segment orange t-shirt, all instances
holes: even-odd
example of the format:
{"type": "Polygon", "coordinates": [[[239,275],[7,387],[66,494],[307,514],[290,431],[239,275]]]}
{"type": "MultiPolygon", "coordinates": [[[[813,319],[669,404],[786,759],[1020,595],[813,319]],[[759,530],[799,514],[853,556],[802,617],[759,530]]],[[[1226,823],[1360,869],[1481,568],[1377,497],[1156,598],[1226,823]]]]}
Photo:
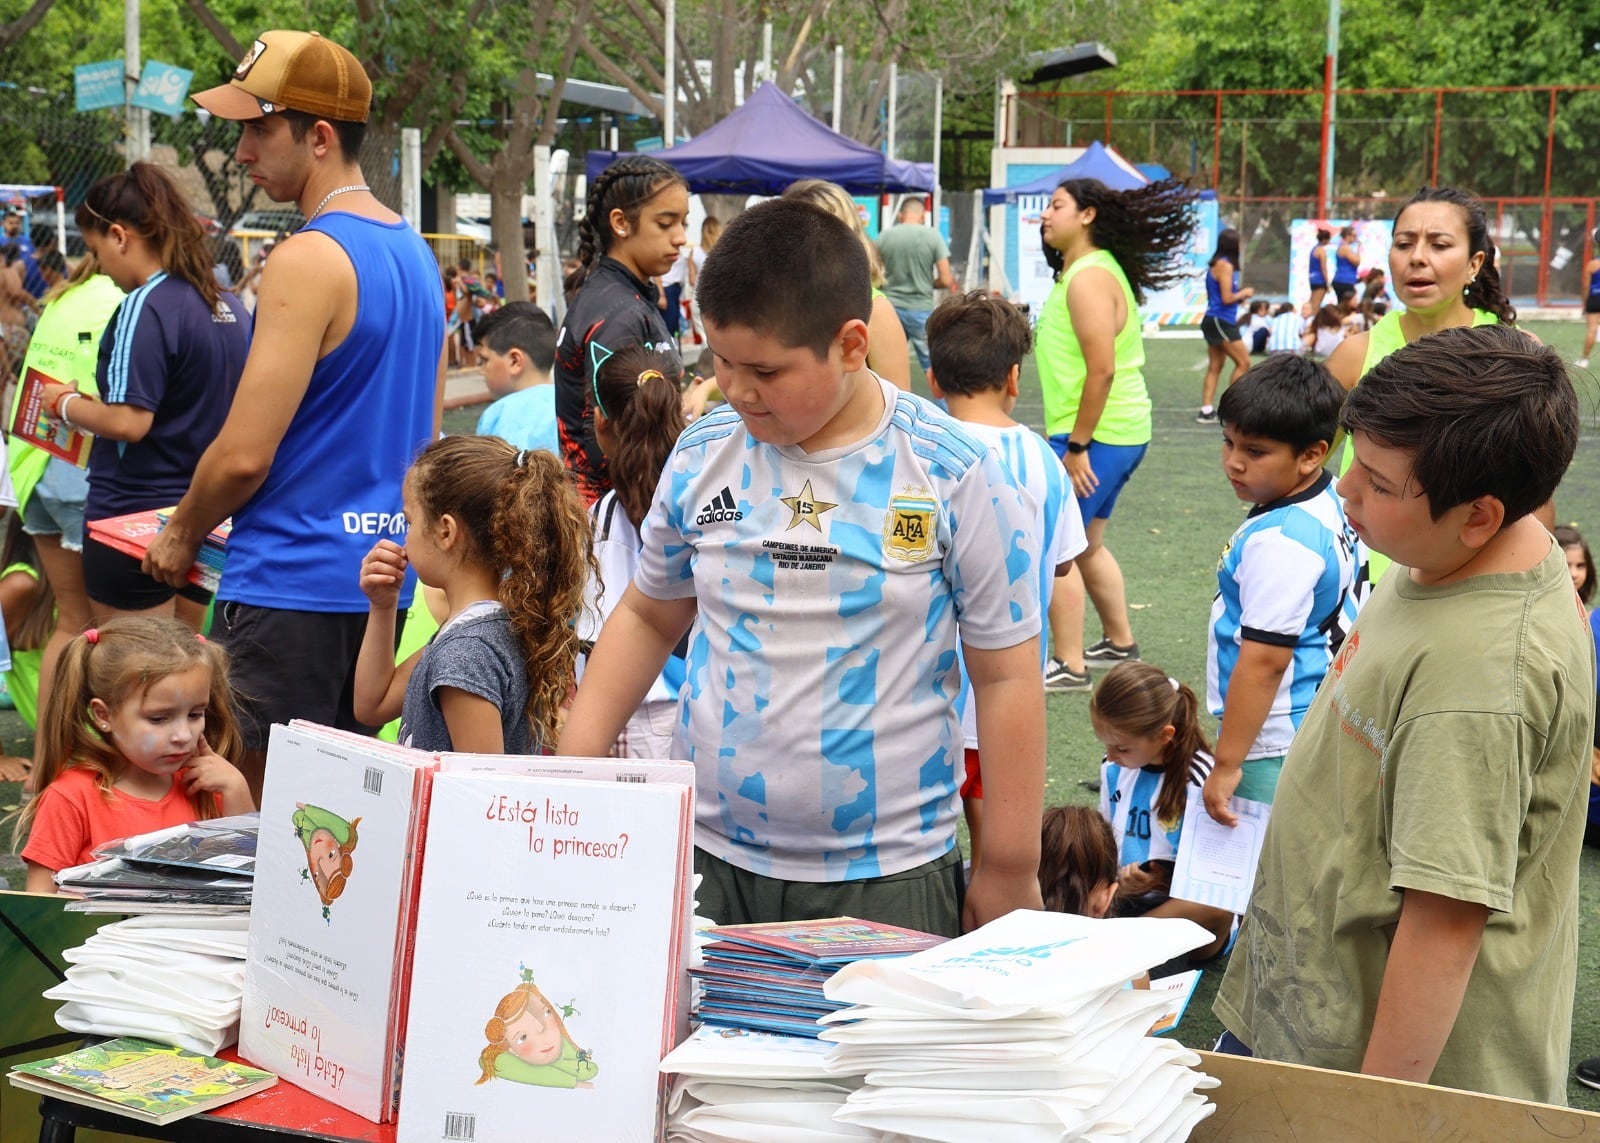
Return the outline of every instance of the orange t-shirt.
{"type": "Polygon", "coordinates": [[[195,821],[197,816],[180,780],[174,780],[167,794],[158,801],[136,798],[114,788],[109,799],[99,790],[93,770],[80,766],[71,766],[56,777],[39,796],[39,802],[22,856],[28,862],[56,871],[92,861],[91,848],[107,842],[195,821]]]}

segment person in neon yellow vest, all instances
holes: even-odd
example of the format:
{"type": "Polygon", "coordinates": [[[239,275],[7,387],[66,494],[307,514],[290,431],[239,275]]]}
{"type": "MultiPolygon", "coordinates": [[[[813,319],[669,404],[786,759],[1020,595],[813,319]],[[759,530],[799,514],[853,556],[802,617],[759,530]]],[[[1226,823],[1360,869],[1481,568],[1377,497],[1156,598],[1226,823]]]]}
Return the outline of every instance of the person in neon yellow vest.
{"type": "Polygon", "coordinates": [[[1107,667],[1139,655],[1127,611],[1123,571],[1103,541],[1115,500],[1142,459],[1151,438],[1151,404],[1142,373],[1144,359],[1138,306],[1146,292],[1174,281],[1185,273],[1171,255],[1184,247],[1193,228],[1193,191],[1170,179],[1127,191],[1114,191],[1095,179],[1070,179],[1058,186],[1043,214],[1041,228],[1045,258],[1056,274],[1056,283],[1038,316],[1035,346],[1048,438],[1067,469],[1082,513],[1088,545],[1053,594],[1049,612],[1053,656],[1046,674],[1046,691],[1089,691],[1089,667],[1107,667]],[[1086,649],[1083,628],[1087,600],[1093,600],[1105,637],[1086,649]]]}
{"type": "MultiPolygon", "coordinates": [[[[1327,368],[1348,392],[1381,361],[1406,344],[1445,329],[1516,322],[1516,313],[1503,289],[1483,204],[1470,193],[1451,187],[1422,187],[1395,215],[1389,258],[1389,280],[1404,310],[1387,313],[1371,330],[1346,337],[1328,357],[1327,368]]],[[[1392,561],[1378,552],[1370,552],[1365,584],[1358,588],[1362,594],[1379,580],[1392,561]]],[[[1339,449],[1338,473],[1342,476],[1352,464],[1352,453],[1347,441],[1339,449]]],[[[1548,526],[1554,525],[1553,506],[1548,504],[1535,514],[1548,526]]]]}

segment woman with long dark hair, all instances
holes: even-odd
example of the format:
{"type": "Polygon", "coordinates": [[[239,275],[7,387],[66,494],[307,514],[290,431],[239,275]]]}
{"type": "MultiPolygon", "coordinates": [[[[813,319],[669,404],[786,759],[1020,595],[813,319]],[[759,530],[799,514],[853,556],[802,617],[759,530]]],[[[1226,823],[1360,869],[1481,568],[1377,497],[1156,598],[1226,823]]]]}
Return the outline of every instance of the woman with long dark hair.
{"type": "Polygon", "coordinates": [[[1204,377],[1201,407],[1196,417],[1197,422],[1211,424],[1217,421],[1214,400],[1224,364],[1231,359],[1234,367],[1229,379],[1230,385],[1249,368],[1249,355],[1241,336],[1237,318],[1238,303],[1253,296],[1254,288],[1239,289],[1240,237],[1237,229],[1225,228],[1219,234],[1205,280],[1207,307],[1200,327],[1207,347],[1207,365],[1204,377]]]}
{"type": "Polygon", "coordinates": [[[1048,436],[1074,484],[1089,544],[1052,597],[1050,616],[1053,650],[1046,677],[1048,691],[1089,691],[1089,667],[1107,667],[1139,655],[1128,617],[1122,571],[1103,540],[1116,499],[1144,456],[1152,435],[1151,404],[1142,373],[1144,355],[1138,306],[1146,293],[1175,281],[1183,273],[1171,256],[1190,239],[1196,194],[1177,181],[1165,180],[1127,191],[1114,191],[1095,179],[1071,179],[1058,186],[1043,214],[1042,234],[1045,257],[1057,280],[1039,315],[1035,344],[1048,436]],[[1087,599],[1093,600],[1105,637],[1087,649],[1083,630],[1087,599]]]}

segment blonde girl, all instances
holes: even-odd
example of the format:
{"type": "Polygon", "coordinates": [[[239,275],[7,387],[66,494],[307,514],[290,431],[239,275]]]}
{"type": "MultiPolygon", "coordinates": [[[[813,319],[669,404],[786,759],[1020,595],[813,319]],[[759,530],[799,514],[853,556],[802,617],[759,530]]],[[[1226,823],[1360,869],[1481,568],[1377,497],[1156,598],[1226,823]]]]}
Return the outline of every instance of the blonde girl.
{"type": "Polygon", "coordinates": [[[359,584],[371,603],[354,682],[354,713],[373,726],[401,717],[400,743],[431,751],[528,754],[554,741],[558,711],[573,681],[579,639],[573,624],[581,609],[589,570],[594,567],[588,518],[559,461],[545,450],[518,450],[498,437],[454,436],[429,444],[408,472],[402,492],[409,529],[404,546],[381,540],[362,561],[359,584]],[[394,660],[396,608],[407,568],[414,568],[421,583],[444,592],[446,616],[430,643],[397,665],[394,660]]]}
{"type": "Polygon", "coordinates": [[[1117,843],[1119,863],[1119,911],[1124,915],[1186,917],[1212,932],[1214,941],[1191,956],[1199,961],[1221,952],[1231,931],[1232,916],[1223,910],[1171,898],[1169,892],[1179,846],[1188,788],[1202,787],[1212,765],[1211,747],[1199,723],[1200,706],[1193,690],[1146,662],[1130,661],[1112,668],[1101,681],[1090,702],[1090,723],[1107,752],[1102,766],[1100,811],[1111,825],[1117,843]]]}
{"type": "Polygon", "coordinates": [[[22,809],[15,835],[29,834],[23,855],[29,892],[52,893],[54,872],[89,861],[93,847],[121,838],[215,816],[250,812],[255,808],[245,779],[228,759],[239,756],[241,744],[234,721],[226,653],[178,620],[147,617],[116,619],[73,638],[59,658],[49,698],[39,720],[40,761],[34,776],[38,795],[22,809]]]}
{"type": "Polygon", "coordinates": [[[855,202],[841,186],[823,179],[804,179],[790,185],[784,192],[783,197],[810,203],[841,219],[854,229],[868,253],[872,288],[872,310],[868,325],[869,341],[868,364],[872,370],[904,391],[910,391],[911,368],[909,346],[904,328],[882,288],[886,281],[886,269],[875,243],[867,236],[855,202]]]}
{"type": "MultiPolygon", "coordinates": [[[[679,368],[670,355],[632,345],[611,356],[595,371],[595,433],[608,463],[613,486],[590,510],[596,565],[589,582],[588,604],[578,622],[587,651],[637,571],[641,546],[639,531],[666,463],[685,422],[679,395],[679,368]]],[[[669,758],[679,692],[686,673],[684,657],[673,653],[637,711],[628,721],[612,752],[619,757],[669,758]]]]}

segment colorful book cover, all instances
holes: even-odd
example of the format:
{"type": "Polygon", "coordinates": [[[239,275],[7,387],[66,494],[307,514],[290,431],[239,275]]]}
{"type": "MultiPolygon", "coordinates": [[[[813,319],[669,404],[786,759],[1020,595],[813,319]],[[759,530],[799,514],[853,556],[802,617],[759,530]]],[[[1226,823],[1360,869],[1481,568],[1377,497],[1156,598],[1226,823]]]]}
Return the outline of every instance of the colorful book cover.
{"type": "Polygon", "coordinates": [[[784,958],[820,965],[838,965],[858,960],[909,955],[942,944],[946,938],[879,922],[839,917],[822,919],[713,927],[706,930],[707,934],[720,940],[768,951],[784,958]]]}
{"type": "MultiPolygon", "coordinates": [[[[87,531],[99,542],[135,559],[142,559],[161,530],[162,524],[155,511],[143,511],[86,523],[87,531]]],[[[220,583],[221,571],[198,560],[191,568],[187,577],[189,582],[214,592],[220,583]]]]}
{"type": "Polygon", "coordinates": [[[378,1123],[392,1118],[406,975],[407,933],[431,756],[302,724],[272,727],[262,803],[240,1037],[241,1056],[336,1104],[378,1123]]]}
{"type": "Polygon", "coordinates": [[[1201,970],[1189,970],[1172,976],[1151,980],[1150,992],[1167,996],[1168,1005],[1159,1015],[1149,1031],[1149,1035],[1162,1035],[1173,1030],[1181,1020],[1195,992],[1202,974],[1201,970]]]}
{"type": "Polygon", "coordinates": [[[50,415],[43,396],[44,386],[59,382],[35,368],[29,367],[25,371],[21,384],[22,388],[16,407],[16,414],[10,429],[12,435],[44,451],[81,467],[88,465],[92,436],[70,427],[50,415]]]}
{"type": "Polygon", "coordinates": [[[658,1065],[677,1029],[675,977],[681,942],[691,787],[671,782],[625,783],[504,774],[440,772],[431,783],[427,853],[420,893],[398,1135],[402,1143],[540,1138],[651,1142],[659,1137],[658,1065]]]}
{"type": "Polygon", "coordinates": [[[107,1109],[145,1122],[161,1125],[230,1103],[278,1083],[278,1077],[269,1072],[142,1039],[120,1038],[60,1056],[18,1065],[7,1077],[13,1085],[74,1103],[107,1109]]]}

